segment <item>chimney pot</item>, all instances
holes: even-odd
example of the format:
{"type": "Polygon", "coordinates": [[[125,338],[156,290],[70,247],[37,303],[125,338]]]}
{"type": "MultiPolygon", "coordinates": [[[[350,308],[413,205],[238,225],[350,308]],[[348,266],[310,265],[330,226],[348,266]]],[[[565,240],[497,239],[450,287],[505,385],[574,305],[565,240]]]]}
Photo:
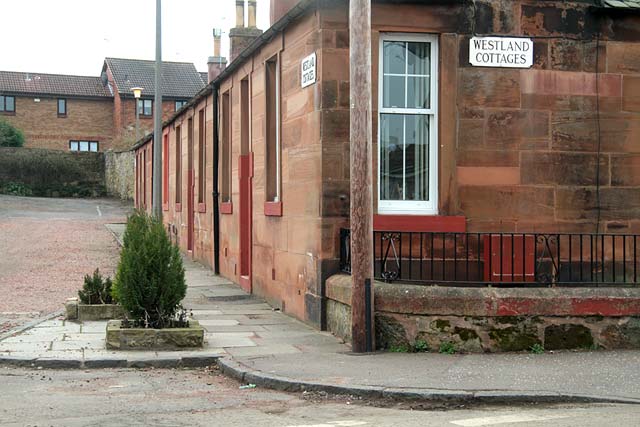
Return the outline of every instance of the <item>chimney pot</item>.
{"type": "Polygon", "coordinates": [[[248,27],[252,27],[250,28],[256,27],[257,2],[256,0],[248,0],[248,27]]]}
{"type": "Polygon", "coordinates": [[[244,27],[244,0],[236,0],[236,28],[240,28],[244,27]]]}

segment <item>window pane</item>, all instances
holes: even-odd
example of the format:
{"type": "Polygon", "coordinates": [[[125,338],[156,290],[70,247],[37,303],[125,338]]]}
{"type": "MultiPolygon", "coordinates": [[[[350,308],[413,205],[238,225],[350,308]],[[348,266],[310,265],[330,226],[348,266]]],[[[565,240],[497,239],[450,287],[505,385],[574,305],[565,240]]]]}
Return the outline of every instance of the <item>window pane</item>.
{"type": "Polygon", "coordinates": [[[78,151],[79,147],[79,145],[77,141],[71,141],[70,144],[70,150],[73,151],[78,151]]]}
{"type": "Polygon", "coordinates": [[[425,115],[405,115],[405,180],[406,187],[405,196],[405,200],[425,201],[429,201],[429,193],[428,189],[429,185],[429,117],[425,115]]]}
{"type": "Polygon", "coordinates": [[[80,141],[79,144],[79,150],[82,151],[89,151],[89,146],[88,141],[80,141]]]}
{"type": "Polygon", "coordinates": [[[5,98],[4,96],[0,96],[0,111],[5,111],[5,98]]]}
{"type": "Polygon", "coordinates": [[[59,99],[58,102],[58,114],[60,114],[62,115],[66,114],[66,101],[63,99],[59,99]]]}
{"type": "Polygon", "coordinates": [[[137,104],[138,114],[143,114],[142,101],[143,100],[137,100],[137,104]]]}
{"type": "Polygon", "coordinates": [[[383,107],[388,108],[405,108],[405,77],[391,76],[385,76],[383,82],[383,107]]]}
{"type": "Polygon", "coordinates": [[[12,96],[6,96],[5,99],[6,104],[5,106],[5,110],[11,112],[15,111],[15,98],[12,96]]]}
{"type": "Polygon", "coordinates": [[[430,51],[430,43],[409,42],[407,49],[408,74],[429,75],[430,51]]]}
{"type": "Polygon", "coordinates": [[[403,135],[404,115],[392,114],[381,114],[380,137],[380,196],[381,200],[403,200],[403,180],[404,162],[403,135]]]}
{"type": "Polygon", "coordinates": [[[426,109],[430,108],[430,77],[407,77],[407,108],[413,108],[426,109]]]}
{"type": "Polygon", "coordinates": [[[144,103],[144,115],[152,115],[152,101],[150,100],[145,100],[144,103]]]}
{"type": "Polygon", "coordinates": [[[385,41],[383,47],[383,68],[385,74],[391,73],[394,74],[406,74],[406,59],[405,55],[406,53],[405,42],[393,42],[385,41]]]}
{"type": "Polygon", "coordinates": [[[93,152],[97,152],[98,150],[98,143],[96,142],[90,142],[90,151],[93,152]]]}

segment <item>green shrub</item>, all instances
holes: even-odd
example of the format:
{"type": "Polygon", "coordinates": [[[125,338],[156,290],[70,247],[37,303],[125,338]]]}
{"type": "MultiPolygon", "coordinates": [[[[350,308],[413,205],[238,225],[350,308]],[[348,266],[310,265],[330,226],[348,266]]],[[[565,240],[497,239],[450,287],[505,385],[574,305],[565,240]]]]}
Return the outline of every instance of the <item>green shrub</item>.
{"type": "Polygon", "coordinates": [[[111,294],[112,290],[112,280],[108,277],[104,280],[98,269],[96,269],[92,276],[85,275],[83,289],[77,293],[82,304],[113,304],[113,299],[111,294]]]}
{"type": "Polygon", "coordinates": [[[164,328],[173,326],[179,323],[176,318],[180,309],[180,303],[186,294],[183,264],[178,247],[170,242],[162,222],[141,212],[137,212],[129,217],[123,238],[123,246],[114,284],[114,295],[131,317],[134,327],[164,328]]]}
{"type": "Polygon", "coordinates": [[[530,348],[530,352],[533,354],[543,354],[545,351],[544,347],[541,344],[537,343],[535,344],[533,344],[530,348]]]}
{"type": "Polygon", "coordinates": [[[0,120],[0,147],[22,147],[24,144],[24,136],[22,132],[9,123],[3,120],[0,120]]]}
{"type": "Polygon", "coordinates": [[[20,183],[13,182],[9,182],[0,188],[0,194],[5,194],[19,196],[30,196],[34,194],[30,187],[24,184],[20,183]]]}
{"type": "Polygon", "coordinates": [[[455,354],[456,352],[456,347],[454,343],[450,342],[442,342],[440,345],[439,352],[442,354],[455,354]]]}

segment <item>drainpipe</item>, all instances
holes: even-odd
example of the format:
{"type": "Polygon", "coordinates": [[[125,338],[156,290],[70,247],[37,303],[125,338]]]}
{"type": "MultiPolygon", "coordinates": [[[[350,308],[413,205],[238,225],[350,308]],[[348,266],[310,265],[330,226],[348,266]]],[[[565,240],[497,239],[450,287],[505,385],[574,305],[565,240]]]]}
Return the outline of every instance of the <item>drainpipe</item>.
{"type": "Polygon", "coordinates": [[[220,252],[219,243],[220,239],[219,222],[219,184],[218,180],[219,146],[219,133],[218,128],[219,124],[218,101],[218,87],[212,84],[213,120],[213,205],[213,230],[214,252],[214,274],[220,274],[220,265],[219,258],[220,252]]]}

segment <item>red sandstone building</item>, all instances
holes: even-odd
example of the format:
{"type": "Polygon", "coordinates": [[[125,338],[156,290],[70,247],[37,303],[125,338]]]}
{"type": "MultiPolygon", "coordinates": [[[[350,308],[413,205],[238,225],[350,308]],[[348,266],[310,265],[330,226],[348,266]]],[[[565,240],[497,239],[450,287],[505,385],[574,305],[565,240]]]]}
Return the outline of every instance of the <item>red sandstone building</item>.
{"type": "MultiPolygon", "coordinates": [[[[135,143],[135,101],[131,88],[136,86],[144,88],[138,107],[140,114],[140,136],[148,133],[153,127],[154,61],[106,58],[103,66],[102,77],[80,76],[0,71],[0,119],[5,119],[24,132],[27,147],[75,151],[105,151],[109,149],[127,148],[135,143]]],[[[204,82],[192,63],[165,62],[163,68],[163,119],[167,119],[203,87],[204,82]]]]}
{"type": "MultiPolygon", "coordinates": [[[[580,1],[373,1],[372,9],[373,145],[374,218],[376,278],[403,283],[470,285],[493,283],[499,285],[637,283],[637,235],[640,225],[640,14],[634,2],[580,1]]],[[[344,1],[272,1],[272,26],[240,52],[233,50],[229,66],[209,75],[212,82],[163,125],[163,218],[174,238],[193,257],[295,317],[323,328],[335,315],[337,302],[346,303],[338,285],[326,279],[342,270],[349,271],[348,230],[349,210],[349,47],[348,3],[344,1]]],[[[137,144],[136,204],[143,209],[151,207],[151,138],[137,144]]],[[[385,311],[383,296],[375,309],[385,311]]],[[[245,23],[238,17],[239,33],[245,23]]]]}

